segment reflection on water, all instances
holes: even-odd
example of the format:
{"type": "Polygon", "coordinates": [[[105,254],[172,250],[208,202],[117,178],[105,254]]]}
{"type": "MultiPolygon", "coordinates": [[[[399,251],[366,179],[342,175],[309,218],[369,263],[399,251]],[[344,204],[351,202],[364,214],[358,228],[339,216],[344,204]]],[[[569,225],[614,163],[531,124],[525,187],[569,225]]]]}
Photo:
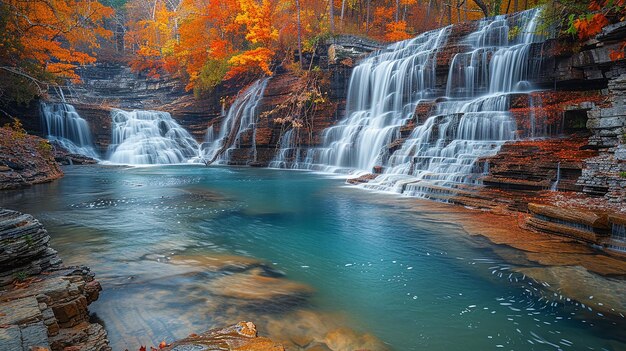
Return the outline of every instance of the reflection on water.
{"type": "MultiPolygon", "coordinates": [[[[106,325],[114,349],[136,348],[141,344],[156,344],[163,339],[170,341],[206,329],[245,320],[256,321],[262,333],[286,342],[291,351],[325,345],[333,350],[480,350],[500,348],[517,350],[578,349],[617,350],[626,348],[624,307],[618,302],[591,295],[587,301],[575,301],[548,288],[561,275],[557,268],[544,272],[545,282],[532,279],[543,269],[523,260],[508,263],[493,252],[507,249],[464,234],[458,226],[445,218],[429,216],[429,202],[408,208],[392,197],[367,193],[344,187],[342,181],[308,173],[229,168],[210,168],[190,166],[134,168],[96,166],[66,168],[66,177],[57,182],[2,194],[0,205],[30,213],[41,219],[52,235],[52,244],[68,264],[89,264],[105,288],[100,298],[90,309],[106,325]]],[[[619,291],[624,282],[615,280],[610,285],[619,291]]]]}

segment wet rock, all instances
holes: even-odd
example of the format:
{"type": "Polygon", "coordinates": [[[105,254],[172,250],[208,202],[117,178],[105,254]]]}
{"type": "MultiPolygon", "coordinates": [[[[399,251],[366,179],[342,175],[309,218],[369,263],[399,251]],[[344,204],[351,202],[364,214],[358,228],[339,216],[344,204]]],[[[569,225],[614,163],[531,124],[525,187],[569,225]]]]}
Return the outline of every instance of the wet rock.
{"type": "Polygon", "coordinates": [[[582,174],[577,183],[583,186],[583,191],[592,195],[603,195],[609,202],[618,203],[626,203],[626,178],[622,176],[626,173],[626,160],[621,156],[626,153],[626,73],[611,80],[608,85],[609,91],[612,96],[612,106],[605,108],[597,108],[588,112],[587,128],[594,134],[589,138],[589,146],[600,150],[600,155],[585,161],[582,174]]]}
{"type": "Polygon", "coordinates": [[[30,275],[38,274],[47,269],[59,266],[61,261],[54,250],[49,247],[49,242],[50,238],[48,233],[40,222],[31,216],[14,211],[0,208],[0,288],[9,285],[16,279],[25,279],[30,275]]]}
{"type": "Polygon", "coordinates": [[[388,348],[377,338],[370,334],[357,334],[354,330],[347,328],[338,328],[328,333],[325,338],[324,342],[330,350],[337,351],[362,350],[388,350],[388,348]]]}
{"type": "MultiPolygon", "coordinates": [[[[377,177],[377,174],[370,174],[368,173],[355,178],[350,178],[345,181],[349,184],[355,185],[369,182],[377,177]]],[[[382,173],[382,168],[378,173],[378,174],[382,173]]]]}
{"type": "Polygon", "coordinates": [[[587,305],[595,310],[613,315],[626,314],[626,295],[622,294],[616,294],[617,291],[624,291],[626,288],[626,281],[617,279],[607,279],[591,273],[582,267],[572,266],[553,266],[551,267],[519,268],[518,271],[534,278],[539,281],[548,283],[548,288],[552,291],[571,298],[587,305]]]}
{"type": "Polygon", "coordinates": [[[359,350],[384,351],[390,350],[383,342],[371,334],[359,332],[350,328],[350,323],[341,315],[324,313],[301,309],[277,318],[271,318],[265,322],[263,329],[267,331],[270,337],[283,343],[288,350],[349,351],[359,350]]]}
{"type": "Polygon", "coordinates": [[[194,334],[182,340],[175,342],[163,350],[168,351],[211,351],[215,350],[250,351],[284,351],[285,349],[282,345],[267,338],[258,336],[256,326],[251,322],[240,322],[235,325],[220,329],[213,329],[198,335],[194,334]]]}
{"type": "Polygon", "coordinates": [[[257,259],[242,256],[228,255],[223,254],[219,255],[182,255],[174,255],[169,258],[168,262],[173,264],[188,265],[196,267],[202,267],[209,271],[218,272],[218,271],[241,272],[257,267],[265,266],[263,262],[257,259]]]}
{"type": "Polygon", "coordinates": [[[245,273],[241,273],[225,275],[212,280],[208,284],[207,289],[214,294],[220,296],[258,303],[262,302],[273,303],[286,303],[302,301],[313,292],[312,288],[306,285],[284,279],[266,276],[263,269],[255,268],[245,273]]]}
{"type": "Polygon", "coordinates": [[[0,190],[9,189],[14,189],[31,185],[49,182],[63,176],[63,173],[55,161],[51,152],[52,148],[47,140],[31,135],[5,128],[0,128],[0,190]]]}
{"type": "Polygon", "coordinates": [[[40,347],[57,351],[71,346],[86,351],[106,351],[110,350],[106,333],[101,325],[90,323],[87,306],[98,298],[101,288],[87,267],[60,268],[61,261],[48,245],[49,237],[47,232],[40,222],[29,215],[0,208],[0,288],[7,289],[0,294],[0,338],[10,351],[25,351],[40,347]]]}

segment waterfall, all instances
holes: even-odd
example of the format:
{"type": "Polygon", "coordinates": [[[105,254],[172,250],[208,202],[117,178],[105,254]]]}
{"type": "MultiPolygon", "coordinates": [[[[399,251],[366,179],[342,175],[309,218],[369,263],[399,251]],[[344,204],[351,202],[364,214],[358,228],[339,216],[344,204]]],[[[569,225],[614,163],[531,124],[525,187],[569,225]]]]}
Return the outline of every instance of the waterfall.
{"type": "Polygon", "coordinates": [[[99,157],[94,148],[91,133],[87,121],[80,117],[72,105],[65,103],[48,103],[42,102],[40,105],[40,112],[42,128],[46,138],[58,144],[72,154],[79,154],[94,158],[99,157]]]}
{"type": "Polygon", "coordinates": [[[402,193],[407,195],[445,199],[445,194],[466,184],[479,184],[482,171],[476,161],[482,157],[494,155],[503,143],[516,137],[517,126],[509,111],[511,93],[528,93],[531,89],[529,82],[538,72],[540,64],[529,56],[531,44],[542,39],[535,33],[540,10],[535,9],[509,16],[499,16],[479,21],[477,30],[461,39],[460,46],[465,51],[455,54],[451,61],[446,83],[437,82],[435,73],[439,50],[446,45],[451,26],[425,33],[413,39],[394,44],[374,54],[355,67],[351,77],[347,101],[347,116],[337,125],[323,131],[323,146],[306,151],[307,160],[299,168],[338,172],[372,172],[374,167],[382,167],[384,173],[362,187],[402,193]],[[415,119],[415,108],[422,103],[434,105],[426,121],[415,119]],[[400,132],[400,128],[410,122],[417,125],[405,140],[400,132]]]}
{"type": "Polygon", "coordinates": [[[168,112],[135,110],[131,112],[115,109],[111,111],[112,127],[112,142],[109,148],[109,161],[118,164],[173,164],[185,162],[192,157],[197,155],[198,145],[191,135],[176,122],[168,112]]]}
{"type": "Polygon", "coordinates": [[[216,136],[212,125],[207,132],[206,141],[200,146],[199,159],[208,164],[216,162],[219,164],[226,164],[231,160],[233,151],[240,147],[244,135],[250,133],[251,148],[252,152],[251,158],[256,162],[256,124],[258,119],[260,103],[269,78],[264,78],[256,81],[249,87],[239,94],[228,111],[220,126],[218,135],[216,136]]]}
{"type": "Polygon", "coordinates": [[[552,183],[551,187],[551,191],[558,191],[558,185],[560,181],[561,174],[561,170],[560,166],[561,162],[559,162],[557,163],[557,167],[556,180],[552,183]]]}
{"type": "Polygon", "coordinates": [[[298,169],[307,164],[307,162],[302,160],[302,149],[297,145],[296,140],[298,129],[293,128],[286,131],[282,136],[278,145],[279,149],[275,157],[269,164],[269,168],[285,168],[298,169]]]}
{"type": "MultiPolygon", "coordinates": [[[[351,169],[370,170],[381,161],[381,150],[394,139],[398,137],[400,127],[406,123],[412,116],[418,101],[437,96],[436,85],[436,50],[446,42],[451,27],[441,29],[425,33],[413,39],[394,44],[372,56],[354,68],[349,84],[346,111],[348,117],[335,126],[330,127],[322,133],[323,147],[307,151],[307,157],[326,171],[343,171],[351,169]]],[[[317,168],[314,164],[309,168],[317,168]]]]}

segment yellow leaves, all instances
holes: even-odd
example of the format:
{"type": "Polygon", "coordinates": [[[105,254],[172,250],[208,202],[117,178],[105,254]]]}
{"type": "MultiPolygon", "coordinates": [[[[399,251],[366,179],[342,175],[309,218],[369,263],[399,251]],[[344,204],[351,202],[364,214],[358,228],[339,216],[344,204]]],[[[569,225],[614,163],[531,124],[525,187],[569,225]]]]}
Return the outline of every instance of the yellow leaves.
{"type": "Polygon", "coordinates": [[[246,51],[238,55],[233,56],[228,62],[234,67],[227,73],[226,77],[233,77],[244,72],[249,71],[259,70],[268,75],[272,75],[273,74],[270,68],[270,63],[274,53],[268,48],[262,47],[246,51]]]}
{"type": "Polygon", "coordinates": [[[270,0],[263,0],[259,3],[254,0],[238,0],[241,11],[236,18],[236,22],[245,25],[247,29],[246,39],[254,44],[259,43],[266,45],[278,39],[279,32],[272,24],[273,11],[275,8],[275,4],[270,0]]]}

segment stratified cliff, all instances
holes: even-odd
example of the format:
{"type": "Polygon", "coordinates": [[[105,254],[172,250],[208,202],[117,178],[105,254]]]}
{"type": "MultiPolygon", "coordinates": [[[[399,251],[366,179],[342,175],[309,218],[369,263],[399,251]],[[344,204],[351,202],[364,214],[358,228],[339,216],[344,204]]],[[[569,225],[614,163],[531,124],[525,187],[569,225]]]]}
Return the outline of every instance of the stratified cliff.
{"type": "Polygon", "coordinates": [[[9,351],[26,351],[41,348],[54,351],[67,350],[68,346],[74,349],[88,351],[110,351],[107,333],[100,324],[90,322],[87,306],[98,298],[101,287],[87,267],[63,267],[57,253],[49,245],[50,238],[47,231],[40,222],[29,215],[0,208],[0,326],[1,349],[9,351]]]}

